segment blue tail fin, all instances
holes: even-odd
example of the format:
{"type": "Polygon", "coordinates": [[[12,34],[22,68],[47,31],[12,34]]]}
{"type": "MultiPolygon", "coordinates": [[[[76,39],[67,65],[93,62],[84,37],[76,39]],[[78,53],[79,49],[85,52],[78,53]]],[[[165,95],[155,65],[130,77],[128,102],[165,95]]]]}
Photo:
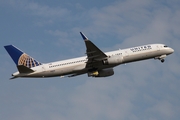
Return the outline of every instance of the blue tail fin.
{"type": "Polygon", "coordinates": [[[41,65],[41,63],[35,60],[31,57],[14,46],[12,45],[6,45],[8,46],[4,46],[4,47],[11,57],[17,66],[18,66],[22,65],[27,67],[30,68],[41,65]]]}

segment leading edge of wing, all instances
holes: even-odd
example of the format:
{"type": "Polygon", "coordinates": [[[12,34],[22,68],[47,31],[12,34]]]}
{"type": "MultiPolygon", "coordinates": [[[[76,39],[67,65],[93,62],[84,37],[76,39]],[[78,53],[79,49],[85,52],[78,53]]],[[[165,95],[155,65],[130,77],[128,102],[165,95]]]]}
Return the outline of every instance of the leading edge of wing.
{"type": "Polygon", "coordinates": [[[99,60],[103,59],[107,57],[107,55],[103,52],[92,42],[81,32],[80,33],[82,37],[85,42],[86,46],[86,52],[88,59],[93,61],[94,60],[99,60]]]}

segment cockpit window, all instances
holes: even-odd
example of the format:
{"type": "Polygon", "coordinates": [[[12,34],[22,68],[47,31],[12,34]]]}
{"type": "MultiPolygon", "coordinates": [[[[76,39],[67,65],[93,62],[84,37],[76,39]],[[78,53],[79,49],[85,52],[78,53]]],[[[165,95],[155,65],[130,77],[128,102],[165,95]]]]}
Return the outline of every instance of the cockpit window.
{"type": "Polygon", "coordinates": [[[164,47],[169,47],[165,45],[164,47]]]}

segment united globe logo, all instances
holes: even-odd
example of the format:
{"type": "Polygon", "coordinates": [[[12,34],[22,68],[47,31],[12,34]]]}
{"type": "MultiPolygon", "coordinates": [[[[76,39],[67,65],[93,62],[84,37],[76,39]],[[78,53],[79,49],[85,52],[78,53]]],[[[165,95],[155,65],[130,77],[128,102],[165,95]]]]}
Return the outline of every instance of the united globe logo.
{"type": "Polygon", "coordinates": [[[29,68],[41,65],[41,63],[33,59],[33,58],[26,54],[24,52],[20,57],[18,61],[18,65],[23,65],[29,68]]]}

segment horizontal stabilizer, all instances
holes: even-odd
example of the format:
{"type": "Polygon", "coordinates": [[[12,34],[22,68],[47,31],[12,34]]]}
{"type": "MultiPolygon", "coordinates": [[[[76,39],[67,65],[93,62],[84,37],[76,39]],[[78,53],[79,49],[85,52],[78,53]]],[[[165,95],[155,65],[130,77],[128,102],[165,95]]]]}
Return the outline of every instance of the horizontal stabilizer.
{"type": "Polygon", "coordinates": [[[25,66],[21,65],[20,65],[18,66],[17,67],[19,72],[22,73],[30,73],[35,72],[33,70],[25,66]]]}

